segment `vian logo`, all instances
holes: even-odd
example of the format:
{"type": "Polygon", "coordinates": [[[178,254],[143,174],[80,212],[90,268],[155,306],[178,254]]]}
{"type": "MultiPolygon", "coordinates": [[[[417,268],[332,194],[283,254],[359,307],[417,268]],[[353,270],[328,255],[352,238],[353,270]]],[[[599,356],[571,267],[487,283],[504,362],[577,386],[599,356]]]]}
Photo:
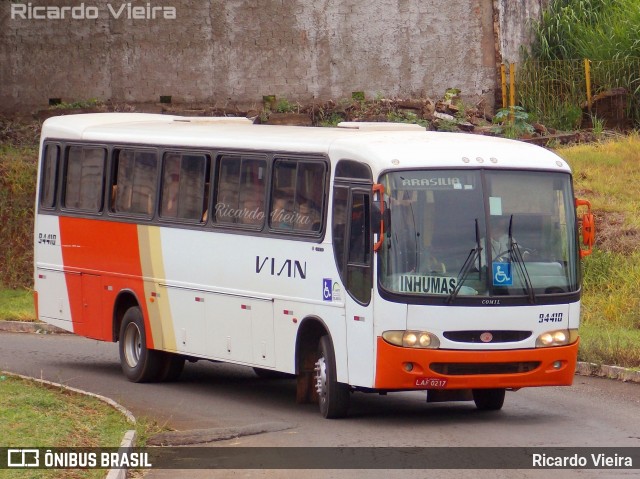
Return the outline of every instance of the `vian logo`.
{"type": "Polygon", "coordinates": [[[306,271],[307,266],[305,261],[302,263],[296,260],[287,259],[281,260],[271,257],[267,257],[261,258],[260,256],[256,256],[256,273],[259,274],[267,267],[266,271],[273,276],[281,276],[283,275],[290,278],[294,278],[298,277],[302,279],[306,279],[307,272],[306,271]]]}

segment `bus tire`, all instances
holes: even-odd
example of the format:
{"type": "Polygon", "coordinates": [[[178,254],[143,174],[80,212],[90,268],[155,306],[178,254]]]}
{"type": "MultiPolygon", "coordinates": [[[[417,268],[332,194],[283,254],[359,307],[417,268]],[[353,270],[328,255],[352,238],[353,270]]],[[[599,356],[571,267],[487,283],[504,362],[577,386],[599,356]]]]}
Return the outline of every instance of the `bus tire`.
{"type": "Polygon", "coordinates": [[[165,352],[161,352],[161,364],[159,380],[163,382],[173,382],[178,380],[182,373],[185,363],[185,358],[181,355],[165,352]]]}
{"type": "Polygon", "coordinates": [[[315,386],[318,393],[319,406],[321,414],[327,419],[340,418],[346,416],[349,406],[350,394],[348,385],[338,382],[334,349],[330,337],[326,335],[321,337],[318,348],[318,358],[315,364],[315,386]]]}
{"type": "Polygon", "coordinates": [[[503,407],[505,396],[505,388],[501,388],[497,389],[473,389],[473,399],[478,410],[487,411],[494,411],[499,410],[503,407]]]}
{"type": "Polygon", "coordinates": [[[160,377],[162,363],[161,352],[148,349],[146,345],[146,333],[142,314],[139,306],[132,306],[124,314],[119,334],[119,345],[120,361],[123,372],[128,379],[133,382],[150,382],[157,381],[160,377]]]}

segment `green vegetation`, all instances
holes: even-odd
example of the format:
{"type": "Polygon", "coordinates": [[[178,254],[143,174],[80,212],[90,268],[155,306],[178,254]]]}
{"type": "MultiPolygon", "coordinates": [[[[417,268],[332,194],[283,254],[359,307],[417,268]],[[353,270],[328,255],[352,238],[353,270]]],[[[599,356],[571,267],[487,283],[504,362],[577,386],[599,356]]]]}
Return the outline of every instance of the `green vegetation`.
{"type": "MultiPolygon", "coordinates": [[[[50,106],[50,109],[81,109],[94,108],[102,106],[102,102],[97,99],[89,99],[87,100],[80,100],[72,102],[61,102],[50,106]]],[[[169,98],[169,100],[165,103],[171,103],[170,99],[172,97],[161,97],[159,98],[169,98]]]]}
{"type": "MultiPolygon", "coordinates": [[[[0,436],[5,447],[115,447],[119,446],[125,432],[135,427],[129,424],[121,413],[99,400],[71,392],[8,376],[0,376],[0,436]]],[[[104,470],[35,470],[27,477],[42,478],[100,478],[105,476],[104,470]]],[[[2,478],[25,478],[25,470],[3,471],[2,478]]]]}
{"type": "Polygon", "coordinates": [[[430,123],[426,120],[419,118],[417,114],[413,112],[408,111],[396,110],[397,111],[392,111],[387,114],[387,121],[391,122],[400,123],[418,124],[419,125],[428,128],[430,123]]]}
{"type": "Polygon", "coordinates": [[[283,113],[298,112],[300,108],[299,105],[290,102],[286,99],[280,99],[277,103],[275,108],[275,112],[279,113],[283,113]]]}
{"type": "Polygon", "coordinates": [[[30,287],[32,282],[33,269],[32,265],[33,251],[32,233],[33,229],[33,209],[35,198],[36,167],[37,149],[33,147],[14,147],[0,146],[0,225],[0,284],[7,288],[30,287]]]}
{"type": "Polygon", "coordinates": [[[591,94],[595,95],[618,88],[623,88],[626,93],[626,118],[640,125],[640,44],[637,27],[640,23],[640,3],[636,0],[552,0],[538,22],[533,24],[534,41],[524,63],[518,66],[517,79],[517,93],[519,103],[539,120],[555,128],[566,130],[578,128],[582,118],[582,110],[587,101],[585,59],[590,59],[590,70],[591,94]]]}
{"type": "Polygon", "coordinates": [[[33,296],[33,292],[24,288],[20,288],[15,290],[11,289],[0,289],[0,320],[21,321],[35,321],[35,312],[33,296]]]}
{"type": "Polygon", "coordinates": [[[344,121],[344,118],[339,114],[334,112],[326,116],[323,116],[319,123],[319,126],[324,127],[333,127],[337,126],[340,122],[344,121]]]}
{"type": "Polygon", "coordinates": [[[640,3],[636,0],[552,0],[543,14],[540,22],[534,25],[535,42],[532,48],[533,57],[540,60],[562,60],[588,58],[592,60],[600,60],[621,59],[627,57],[640,57],[640,43],[637,39],[637,27],[640,23],[640,3]]]}
{"type": "Polygon", "coordinates": [[[508,138],[516,139],[520,137],[524,134],[535,132],[532,125],[528,123],[529,117],[528,113],[521,106],[516,106],[512,108],[504,108],[499,110],[494,117],[493,122],[499,125],[496,129],[496,132],[508,138]]]}
{"type": "Polygon", "coordinates": [[[580,360],[631,367],[640,367],[640,257],[640,205],[636,195],[640,188],[640,138],[636,134],[621,139],[590,145],[573,146],[558,151],[574,169],[576,196],[591,200],[596,217],[596,248],[593,255],[584,259],[584,290],[582,314],[580,360]]]}

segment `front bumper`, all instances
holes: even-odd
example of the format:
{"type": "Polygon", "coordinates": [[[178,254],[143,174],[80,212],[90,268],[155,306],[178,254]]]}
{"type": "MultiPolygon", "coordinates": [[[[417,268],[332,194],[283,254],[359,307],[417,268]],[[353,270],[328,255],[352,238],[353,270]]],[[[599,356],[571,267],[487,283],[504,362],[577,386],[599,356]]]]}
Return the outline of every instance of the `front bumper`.
{"type": "Polygon", "coordinates": [[[517,388],[539,386],[572,385],[576,365],[579,340],[570,345],[557,347],[511,350],[494,350],[488,351],[416,349],[393,346],[378,336],[375,383],[375,388],[385,390],[499,388],[517,388]],[[411,364],[409,372],[407,364],[411,364]]]}

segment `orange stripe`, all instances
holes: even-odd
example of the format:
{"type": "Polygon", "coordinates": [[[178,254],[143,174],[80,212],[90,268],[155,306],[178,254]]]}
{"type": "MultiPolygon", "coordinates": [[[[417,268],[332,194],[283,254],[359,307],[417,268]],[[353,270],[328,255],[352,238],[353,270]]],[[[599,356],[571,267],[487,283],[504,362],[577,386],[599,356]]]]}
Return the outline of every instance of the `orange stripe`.
{"type": "MultiPolygon", "coordinates": [[[[111,341],[114,302],[118,292],[124,289],[130,289],[137,295],[146,322],[148,322],[137,231],[137,225],[131,224],[80,218],[60,217],[60,229],[62,253],[65,272],[83,273],[81,276],[67,273],[66,278],[72,317],[75,334],[103,340],[111,341]],[[107,284],[113,286],[112,291],[106,291],[103,286],[107,284]],[[95,275],[92,279],[87,275],[95,275]]],[[[149,346],[153,347],[153,340],[149,338],[149,346]]]]}
{"type": "Polygon", "coordinates": [[[530,349],[490,351],[469,351],[416,349],[393,346],[378,336],[377,343],[377,353],[375,387],[379,389],[427,389],[415,385],[418,378],[446,379],[446,389],[489,388],[516,388],[534,386],[571,385],[575,371],[579,341],[569,346],[530,349]],[[467,375],[445,375],[436,373],[429,368],[432,363],[465,363],[472,364],[528,362],[537,360],[542,364],[534,370],[527,373],[467,375]],[[562,366],[558,371],[551,366],[556,361],[562,361],[562,366]],[[406,363],[414,363],[411,373],[405,370],[406,363]]]}

